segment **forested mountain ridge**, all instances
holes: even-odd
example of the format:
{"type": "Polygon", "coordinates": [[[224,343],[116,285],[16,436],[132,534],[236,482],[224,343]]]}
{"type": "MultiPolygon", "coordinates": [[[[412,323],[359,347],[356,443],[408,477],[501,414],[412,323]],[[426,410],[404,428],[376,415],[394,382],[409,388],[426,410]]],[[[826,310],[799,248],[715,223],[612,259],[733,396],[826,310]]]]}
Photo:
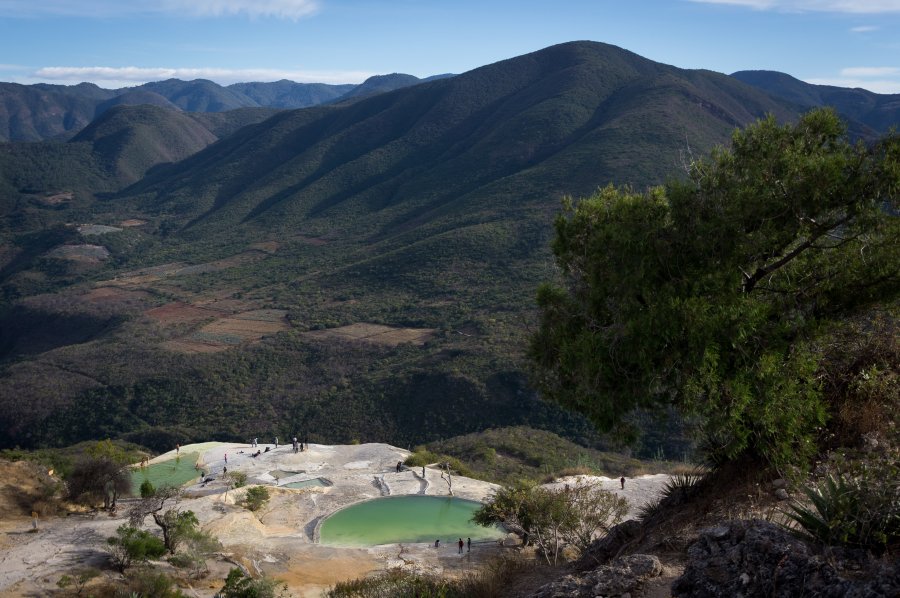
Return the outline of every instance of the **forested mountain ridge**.
{"type": "Polygon", "coordinates": [[[883,133],[900,122],[900,94],[877,94],[867,90],[858,88],[852,89],[826,85],[809,84],[784,73],[773,71],[756,70],[734,72],[731,76],[741,81],[759,88],[770,94],[807,108],[830,106],[845,118],[858,122],[868,127],[876,134],[883,133]]]}
{"type": "Polygon", "coordinates": [[[34,141],[69,138],[114,106],[148,104],[186,112],[215,113],[247,108],[295,109],[376,94],[425,81],[414,76],[394,74],[374,77],[359,85],[351,84],[298,83],[290,81],[240,83],[224,86],[202,79],[187,81],[173,79],[113,90],[86,83],[71,86],[42,84],[28,85],[0,82],[0,141],[34,141]]]}
{"type": "MultiPolygon", "coordinates": [[[[0,313],[0,367],[2,444],[36,446],[104,436],[127,438],[156,447],[198,438],[233,438],[310,429],[313,441],[383,440],[403,446],[499,426],[523,424],[555,431],[584,442],[597,442],[586,421],[540,401],[529,387],[521,349],[535,322],[533,296],[539,283],[555,275],[547,245],[562,197],[582,195],[610,183],[642,188],[682,174],[691,154],[728,141],[733,129],[770,113],[784,121],[798,118],[797,107],[725,75],[667,67],[607,44],[573,41],[461,74],[345,103],[267,114],[243,111],[183,115],[152,107],[120,107],[73,143],[29,144],[66,154],[52,173],[30,153],[34,176],[26,180],[0,178],[18,194],[6,213],[0,256],[0,288],[6,301],[0,313]],[[200,123],[219,140],[177,162],[145,124],[191,133],[181,141],[184,154],[210,139],[182,117],[200,123]],[[147,174],[125,190],[101,167],[109,154],[147,174]],[[82,167],[73,170],[75,148],[81,148],[82,167]]],[[[24,160],[20,144],[6,144],[7,153],[24,160]]]]}
{"type": "Polygon", "coordinates": [[[278,110],[263,108],[248,108],[219,113],[188,113],[147,104],[133,106],[123,104],[112,107],[92,122],[68,142],[0,142],[0,215],[9,215],[19,208],[28,213],[28,198],[45,191],[51,194],[63,190],[89,203],[95,194],[116,191],[142,178],[149,169],[160,164],[176,162],[193,154],[222,137],[226,137],[241,127],[265,120],[278,110]]]}
{"type": "Polygon", "coordinates": [[[544,202],[548,193],[586,193],[602,181],[640,184],[660,182],[678,166],[679,150],[708,147],[723,140],[733,128],[770,112],[787,119],[796,114],[778,101],[716,73],[675,69],[604,44],[572,43],[490,65],[459,76],[369,98],[346,107],[285,113],[143,181],[129,193],[144,193],[143,207],[191,216],[191,228],[245,223],[268,227],[302,220],[315,222],[339,211],[344,222],[349,213],[367,214],[367,234],[388,234],[370,228],[372,216],[389,228],[406,229],[453,212],[458,215],[494,208],[482,198],[499,193],[504,197],[515,196],[519,208],[531,198],[544,202]],[[193,199],[187,212],[169,209],[189,193],[193,199]],[[471,202],[464,210],[458,202],[471,202]]]}

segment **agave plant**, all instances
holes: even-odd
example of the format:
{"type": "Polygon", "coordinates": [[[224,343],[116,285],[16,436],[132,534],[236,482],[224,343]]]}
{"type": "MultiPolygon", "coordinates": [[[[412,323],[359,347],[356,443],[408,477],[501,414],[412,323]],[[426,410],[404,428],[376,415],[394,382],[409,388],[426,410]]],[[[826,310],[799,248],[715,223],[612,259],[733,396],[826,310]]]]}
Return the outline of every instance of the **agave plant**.
{"type": "Polygon", "coordinates": [[[790,510],[784,514],[798,524],[800,528],[791,528],[797,535],[828,545],[842,545],[866,548],[881,554],[887,547],[900,542],[900,497],[898,484],[896,480],[882,478],[873,472],[863,476],[829,475],[818,487],[805,487],[804,492],[809,504],[795,502],[789,505],[790,510]]]}

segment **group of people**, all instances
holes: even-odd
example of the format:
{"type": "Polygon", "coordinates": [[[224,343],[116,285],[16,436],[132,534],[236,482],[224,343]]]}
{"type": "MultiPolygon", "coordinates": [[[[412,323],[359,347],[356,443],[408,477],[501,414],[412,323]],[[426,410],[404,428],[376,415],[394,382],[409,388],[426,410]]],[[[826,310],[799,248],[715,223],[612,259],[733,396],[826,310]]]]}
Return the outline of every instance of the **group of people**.
{"type": "MultiPolygon", "coordinates": [[[[467,552],[472,550],[471,549],[472,542],[470,536],[465,543],[461,537],[457,541],[458,551],[459,554],[463,554],[463,548],[467,546],[467,552]]],[[[436,539],[434,545],[435,549],[440,548],[440,539],[436,539]]]]}
{"type": "MultiPolygon", "coordinates": [[[[304,450],[304,441],[298,441],[296,436],[292,438],[292,447],[294,453],[300,452],[304,450]]],[[[258,438],[254,437],[251,442],[251,448],[258,448],[258,438]]],[[[274,438],[274,448],[278,448],[279,444],[279,440],[276,435],[274,438]]],[[[259,450],[255,454],[251,455],[255,457],[260,455],[259,450]]],[[[266,447],[265,452],[269,451],[271,447],[266,447]]]]}

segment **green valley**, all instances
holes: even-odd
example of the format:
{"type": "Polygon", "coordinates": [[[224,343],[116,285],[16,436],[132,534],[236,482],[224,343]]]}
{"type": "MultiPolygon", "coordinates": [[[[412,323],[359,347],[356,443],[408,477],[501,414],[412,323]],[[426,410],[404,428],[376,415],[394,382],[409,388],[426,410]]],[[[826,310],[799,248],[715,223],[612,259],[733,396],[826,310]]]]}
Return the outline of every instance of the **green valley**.
{"type": "MultiPolygon", "coordinates": [[[[227,440],[299,434],[320,442],[381,441],[406,447],[497,427],[523,425],[554,432],[587,446],[609,446],[585,419],[541,400],[531,388],[523,351],[537,324],[534,297],[539,284],[558,275],[548,247],[560,201],[611,183],[641,188],[683,176],[691,155],[727,141],[732,130],[770,113],[782,121],[798,118],[796,106],[725,75],[662,65],[608,44],[575,41],[470,71],[343,103],[284,111],[256,108],[196,115],[147,105],[111,108],[68,143],[4,144],[0,157],[3,221],[0,255],[0,387],[0,445],[29,447],[56,446],[109,435],[158,449],[201,439],[227,440]]],[[[641,447],[643,456],[684,454],[685,446],[658,432],[670,424],[653,422],[641,447]]]]}

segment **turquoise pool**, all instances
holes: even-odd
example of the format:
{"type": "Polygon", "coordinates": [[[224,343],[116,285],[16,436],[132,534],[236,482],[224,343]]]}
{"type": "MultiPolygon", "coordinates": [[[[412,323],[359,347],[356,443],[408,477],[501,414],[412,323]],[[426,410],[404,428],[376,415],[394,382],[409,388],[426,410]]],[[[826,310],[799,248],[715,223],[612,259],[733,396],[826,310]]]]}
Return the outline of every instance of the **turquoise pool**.
{"type": "Polygon", "coordinates": [[[474,541],[501,538],[505,533],[497,528],[485,528],[470,522],[472,515],[480,506],[479,502],[450,497],[440,497],[416,495],[381,498],[356,504],[336,512],[323,521],[320,528],[320,540],[321,544],[362,546],[406,542],[433,542],[439,538],[443,544],[455,543],[458,538],[470,538],[474,541]]]}
{"type": "Polygon", "coordinates": [[[142,468],[133,465],[131,474],[132,494],[140,495],[140,486],[145,480],[149,480],[156,489],[165,485],[179,487],[190,481],[199,479],[199,471],[195,468],[199,457],[199,453],[190,453],[159,463],[146,466],[142,468]]]}

